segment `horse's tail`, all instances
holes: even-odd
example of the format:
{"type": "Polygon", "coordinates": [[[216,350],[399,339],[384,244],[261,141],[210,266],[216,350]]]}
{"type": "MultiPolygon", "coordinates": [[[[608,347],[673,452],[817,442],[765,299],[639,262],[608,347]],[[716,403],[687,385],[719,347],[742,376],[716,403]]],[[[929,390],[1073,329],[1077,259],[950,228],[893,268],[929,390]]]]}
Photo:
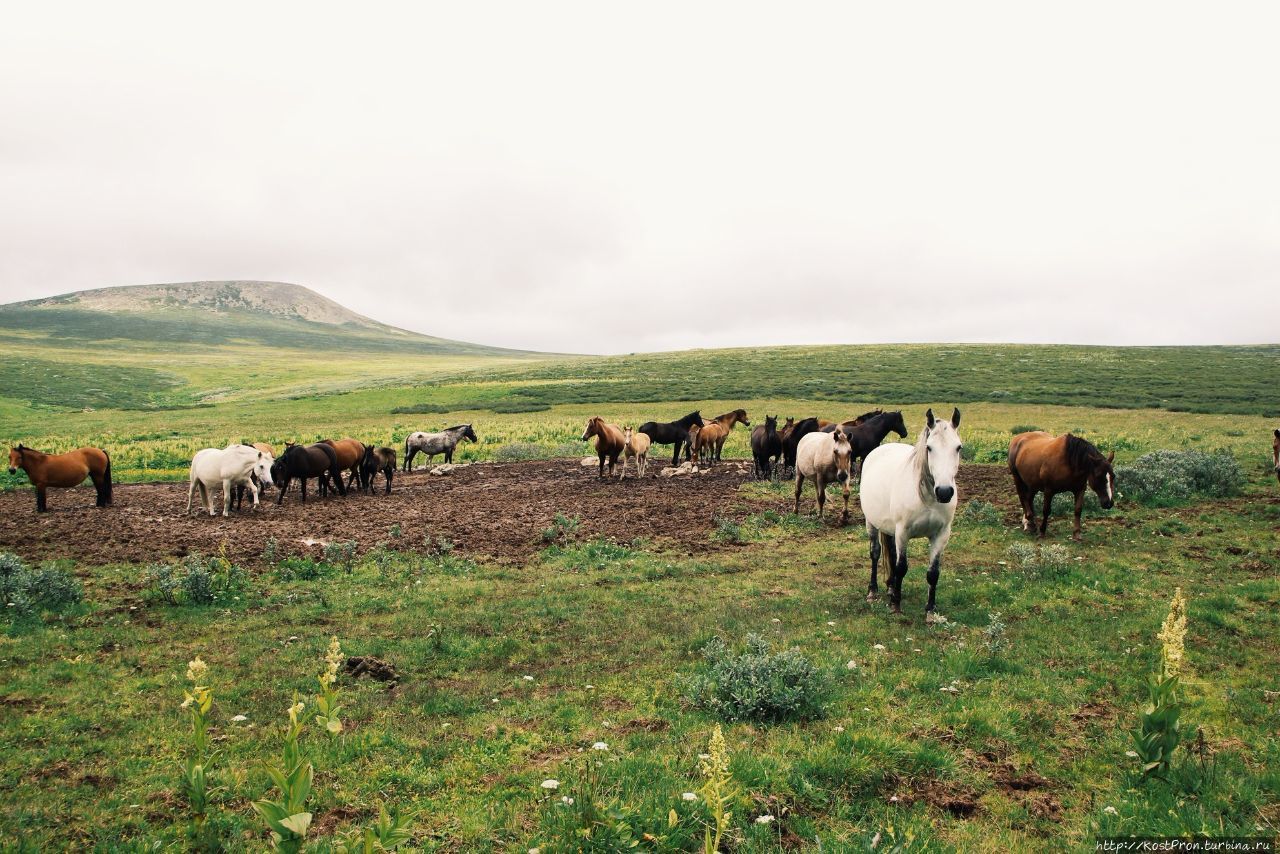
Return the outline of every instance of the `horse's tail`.
{"type": "Polygon", "coordinates": [[[1007,456],[1008,467],[1010,471],[1016,473],[1016,463],[1021,444],[1020,437],[1015,437],[1010,444],[1007,456]]]}
{"type": "Polygon", "coordinates": [[[111,461],[109,453],[104,448],[103,453],[106,460],[106,464],[103,476],[103,483],[99,490],[100,497],[103,504],[111,504],[113,496],[113,490],[111,470],[111,461]]]}

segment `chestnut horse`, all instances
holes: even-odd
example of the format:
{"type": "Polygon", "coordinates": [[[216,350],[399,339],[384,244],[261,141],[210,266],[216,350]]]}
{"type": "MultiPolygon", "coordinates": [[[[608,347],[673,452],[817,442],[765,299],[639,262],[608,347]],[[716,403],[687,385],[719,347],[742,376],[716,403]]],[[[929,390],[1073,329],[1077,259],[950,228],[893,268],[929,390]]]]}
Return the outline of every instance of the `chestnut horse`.
{"type": "Polygon", "coordinates": [[[339,469],[350,472],[345,486],[350,489],[353,482],[359,482],[361,465],[365,455],[365,444],[349,437],[345,437],[336,441],[327,439],[320,442],[333,448],[336,455],[339,469]]]}
{"type": "Polygon", "coordinates": [[[609,464],[609,473],[611,477],[619,457],[623,453],[626,442],[624,433],[618,426],[605,422],[601,417],[593,417],[588,420],[581,440],[585,441],[594,436],[596,452],[599,458],[599,477],[605,477],[604,470],[606,458],[609,464]]]}
{"type": "Polygon", "coordinates": [[[1115,494],[1115,477],[1112,467],[1114,451],[1106,458],[1089,442],[1069,433],[1056,437],[1042,430],[1017,434],[1011,441],[1008,453],[1008,464],[1022,505],[1024,531],[1035,533],[1034,499],[1037,492],[1044,491],[1043,518],[1039,528],[1040,537],[1045,536],[1053,498],[1058,492],[1071,492],[1075,497],[1073,539],[1081,539],[1081,515],[1086,486],[1092,486],[1104,510],[1112,508],[1115,494]]]}
{"type": "Polygon", "coordinates": [[[86,447],[60,454],[48,454],[20,445],[11,449],[9,456],[9,474],[15,474],[19,468],[23,469],[36,489],[36,512],[47,512],[47,488],[51,486],[58,488],[71,488],[81,483],[87,477],[92,479],[97,493],[96,504],[100,508],[112,503],[111,461],[105,449],[86,447]]]}
{"type": "Polygon", "coordinates": [[[736,409],[706,422],[698,435],[696,453],[704,450],[708,451],[709,462],[719,461],[721,457],[721,452],[729,434],[738,423],[751,427],[745,409],[736,409]]]}

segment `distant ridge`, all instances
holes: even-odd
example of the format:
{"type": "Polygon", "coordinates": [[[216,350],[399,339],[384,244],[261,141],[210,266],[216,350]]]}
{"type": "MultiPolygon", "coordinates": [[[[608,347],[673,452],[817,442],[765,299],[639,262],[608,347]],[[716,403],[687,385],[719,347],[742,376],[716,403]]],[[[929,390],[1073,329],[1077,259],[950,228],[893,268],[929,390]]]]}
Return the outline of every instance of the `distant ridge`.
{"type": "Polygon", "coordinates": [[[315,346],[321,342],[336,349],[374,351],[392,350],[417,353],[518,355],[524,352],[419,334],[380,323],[357,313],[299,284],[258,281],[206,281],[112,287],[80,291],[0,306],[0,332],[9,329],[42,332],[55,339],[108,341],[112,340],[225,344],[240,341],[265,341],[277,346],[315,346]]]}

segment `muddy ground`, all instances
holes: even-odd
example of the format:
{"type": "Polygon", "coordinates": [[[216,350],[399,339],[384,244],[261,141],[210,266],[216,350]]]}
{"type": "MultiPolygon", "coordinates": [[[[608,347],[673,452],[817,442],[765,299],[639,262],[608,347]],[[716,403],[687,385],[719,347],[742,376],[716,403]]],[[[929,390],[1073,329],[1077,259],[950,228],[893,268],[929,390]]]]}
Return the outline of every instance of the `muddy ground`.
{"type": "MultiPolygon", "coordinates": [[[[186,513],[187,485],[168,482],[116,485],[112,507],[96,509],[92,486],[50,491],[48,514],[36,514],[33,491],[0,493],[0,547],[31,559],[66,558],[93,565],[116,562],[148,563],[197,552],[215,555],[225,542],[228,558],[243,564],[259,563],[265,542],[275,537],[281,554],[318,554],[323,542],[356,540],[362,552],[390,539],[388,530],[399,524],[402,535],[396,547],[419,547],[425,535],[448,538],[466,555],[520,563],[544,546],[541,535],[558,513],[581,518],[580,536],[628,541],[641,536],[657,545],[693,555],[724,547],[710,537],[718,517],[737,520],[765,509],[790,510],[790,496],[764,499],[745,496],[737,488],[751,477],[749,462],[726,461],[703,474],[658,478],[653,464],[645,480],[598,479],[595,468],[585,468],[578,459],[465,465],[437,477],[422,471],[397,475],[390,497],[379,492],[317,499],[313,488],[304,506],[294,485],[280,506],[273,491],[257,512],[247,509],[228,518],[186,513]]],[[[1019,520],[1016,498],[1004,466],[965,465],[960,474],[961,501],[977,498],[996,504],[1011,525],[1019,520]]],[[[813,488],[807,484],[801,511],[812,510],[813,488]]],[[[855,499],[850,503],[854,525],[862,522],[855,499]]]]}

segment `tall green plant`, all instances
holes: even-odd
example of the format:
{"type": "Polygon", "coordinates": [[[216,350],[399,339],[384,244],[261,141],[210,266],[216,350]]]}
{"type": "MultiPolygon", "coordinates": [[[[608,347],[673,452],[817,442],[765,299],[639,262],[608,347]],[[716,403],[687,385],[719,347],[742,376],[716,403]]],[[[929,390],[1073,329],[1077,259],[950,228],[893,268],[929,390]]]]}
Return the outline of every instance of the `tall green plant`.
{"type": "Polygon", "coordinates": [[[1186,601],[1180,587],[1175,589],[1169,612],[1157,637],[1162,641],[1162,656],[1160,672],[1150,676],[1148,680],[1148,702],[1140,714],[1139,725],[1132,733],[1143,776],[1165,778],[1170,768],[1174,752],[1181,742],[1184,734],[1180,721],[1182,706],[1178,696],[1179,683],[1184,657],[1184,642],[1186,631],[1186,601]]]}
{"type": "Polygon", "coordinates": [[[205,682],[209,672],[207,664],[197,655],[188,665],[186,676],[192,684],[190,690],[184,690],[184,700],[181,706],[189,715],[191,722],[191,751],[183,766],[183,787],[192,811],[194,828],[198,829],[204,825],[208,818],[209,797],[213,790],[209,787],[209,772],[214,758],[209,749],[208,727],[213,698],[212,688],[200,683],[205,682]]]}
{"type": "Polygon", "coordinates": [[[253,802],[253,808],[263,819],[271,834],[273,850],[293,854],[302,850],[312,819],[312,813],[305,810],[306,801],[310,793],[313,779],[313,765],[302,757],[298,742],[303,726],[299,718],[306,706],[296,696],[288,711],[289,724],[286,728],[281,765],[264,765],[264,769],[274,782],[278,795],[275,800],[264,799],[253,802]]]}

